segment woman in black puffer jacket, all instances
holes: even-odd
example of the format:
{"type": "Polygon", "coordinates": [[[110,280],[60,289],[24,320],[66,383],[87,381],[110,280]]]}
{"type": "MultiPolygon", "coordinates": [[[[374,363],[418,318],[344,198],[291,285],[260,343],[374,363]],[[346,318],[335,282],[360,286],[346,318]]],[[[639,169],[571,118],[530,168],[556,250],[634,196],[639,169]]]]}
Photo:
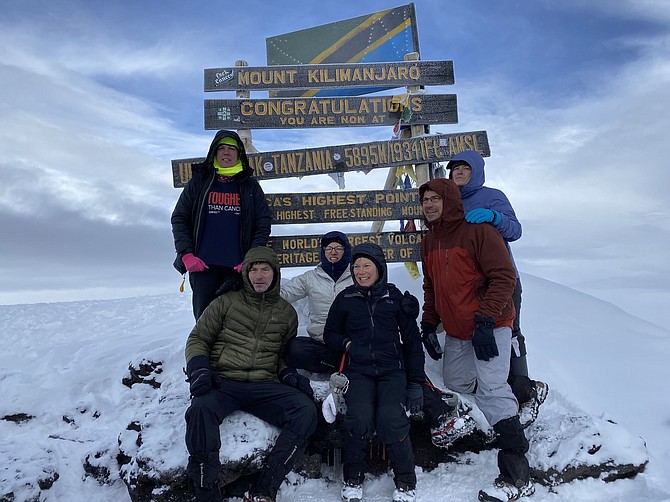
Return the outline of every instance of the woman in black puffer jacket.
{"type": "Polygon", "coordinates": [[[416,483],[413,452],[408,433],[410,425],[406,411],[420,411],[422,406],[424,371],[424,354],[416,320],[402,309],[401,303],[403,296],[396,286],[387,282],[387,266],[382,249],[377,244],[365,243],[353,248],[351,268],[355,283],[339,294],[330,309],[324,331],[324,341],[331,350],[347,353],[344,371],[349,380],[349,388],[345,395],[347,411],[344,421],[345,428],[348,433],[345,437],[343,470],[344,478],[342,496],[344,501],[361,497],[368,441],[375,432],[390,453],[396,488],[394,499],[413,500],[416,483]]]}

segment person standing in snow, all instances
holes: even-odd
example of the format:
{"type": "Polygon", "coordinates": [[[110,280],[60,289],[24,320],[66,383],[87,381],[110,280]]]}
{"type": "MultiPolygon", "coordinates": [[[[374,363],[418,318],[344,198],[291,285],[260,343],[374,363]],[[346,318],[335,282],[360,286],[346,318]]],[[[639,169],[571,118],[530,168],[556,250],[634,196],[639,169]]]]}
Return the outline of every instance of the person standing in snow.
{"type": "Polygon", "coordinates": [[[512,352],[508,382],[520,405],[520,419],[524,427],[528,426],[537,418],[539,407],[545,400],[548,392],[548,385],[542,381],[529,379],[525,339],[520,328],[520,317],[522,298],[522,286],[509,243],[521,238],[522,229],[510,202],[503,192],[497,189],[484,186],[485,179],[484,158],[476,151],[466,150],[454,156],[447,166],[449,176],[459,187],[465,213],[466,221],[476,224],[489,224],[498,231],[503,238],[513,264],[515,266],[516,284],[512,298],[514,303],[516,314],[512,329],[512,352]]]}
{"type": "Polygon", "coordinates": [[[238,410],[248,412],[282,430],[265,462],[259,477],[244,498],[244,502],[273,502],[280,485],[304,450],[317,425],[317,412],[309,380],[287,365],[285,359],[286,345],[297,333],[297,315],[293,307],[279,296],[280,272],[278,259],[270,248],[264,246],[250,249],[242,264],[243,288],[217,296],[198,319],[186,342],[185,352],[192,402],[186,413],[186,443],[189,454],[187,474],[195,486],[195,500],[199,502],[222,501],[222,494],[218,482],[221,466],[218,454],[221,444],[219,427],[225,417],[238,410]]]}
{"type": "Polygon", "coordinates": [[[466,221],[459,188],[453,180],[435,179],[421,185],[419,195],[428,231],[421,243],[424,299],[422,322],[424,333],[431,327],[433,333],[441,322],[446,332],[443,359],[444,385],[457,392],[473,394],[475,402],[497,434],[499,475],[493,484],[479,492],[479,501],[504,502],[534,493],[527,457],[528,443],[518,416],[519,408],[518,403],[507,381],[509,371],[513,320],[515,315],[512,296],[516,282],[515,270],[502,237],[492,226],[473,224],[466,221]]]}
{"type": "Polygon", "coordinates": [[[345,434],[343,453],[343,484],[341,495],[344,502],[358,502],[362,499],[368,442],[375,432],[385,445],[390,456],[396,488],[393,495],[393,502],[413,502],[415,498],[416,479],[414,457],[409,435],[410,425],[406,410],[414,414],[423,408],[424,356],[416,320],[404,310],[401,304],[403,296],[395,286],[387,282],[387,267],[382,249],[377,244],[365,243],[353,248],[351,270],[355,283],[338,294],[329,311],[324,330],[324,341],[331,350],[346,353],[346,361],[343,372],[350,382],[345,397],[347,409],[344,421],[345,434]]]}
{"type": "Polygon", "coordinates": [[[182,274],[189,272],[194,317],[196,321],[218,293],[238,288],[241,284],[240,269],[243,258],[252,247],[268,245],[272,217],[263,191],[257,180],[252,177],[253,171],[249,164],[244,145],[235,131],[221,130],[214,135],[205,162],[192,166],[192,177],[183,190],[172,213],[171,222],[177,256],[173,266],[182,274]]]}

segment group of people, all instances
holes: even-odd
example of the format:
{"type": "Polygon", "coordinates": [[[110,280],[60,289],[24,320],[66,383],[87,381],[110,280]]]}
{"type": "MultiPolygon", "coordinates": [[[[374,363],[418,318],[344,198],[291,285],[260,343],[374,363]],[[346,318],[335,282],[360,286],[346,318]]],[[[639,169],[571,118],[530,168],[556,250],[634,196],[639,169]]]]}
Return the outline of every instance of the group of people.
{"type": "Polygon", "coordinates": [[[278,258],[267,245],[272,217],[261,188],[252,175],[242,140],[234,131],[217,131],[204,162],[193,166],[192,178],[183,190],[172,215],[177,271],[189,274],[196,322],[186,341],[186,372],[192,399],[186,415],[187,474],[194,487],[196,501],[222,501],[219,427],[226,416],[241,409],[281,429],[257,479],[245,495],[244,502],[271,502],[316,429],[318,414],[310,381],[303,373],[343,373],[347,381],[345,397],[342,501],[361,502],[368,444],[374,435],[386,446],[394,476],[393,502],[413,502],[416,496],[415,462],[410,437],[410,417],[423,417],[430,425],[433,443],[443,448],[475,429],[474,419],[462,413],[455,394],[442,391],[426,378],[424,351],[435,360],[443,359],[443,385],[451,391],[470,395],[497,434],[499,477],[478,493],[479,501],[508,501],[533,493],[524,429],[534,418],[548,390],[546,384],[529,379],[524,339],[519,328],[521,287],[508,243],[521,237],[521,227],[504,193],[484,186],[484,159],[475,151],[462,152],[449,161],[450,179],[433,179],[418,188],[427,231],[421,244],[424,295],[422,312],[418,299],[389,282],[383,248],[369,242],[352,247],[344,232],[327,232],[321,239],[320,262],[315,268],[282,283],[278,258]],[[305,297],[309,305],[308,337],[298,336],[298,315],[291,304],[305,297]]]}

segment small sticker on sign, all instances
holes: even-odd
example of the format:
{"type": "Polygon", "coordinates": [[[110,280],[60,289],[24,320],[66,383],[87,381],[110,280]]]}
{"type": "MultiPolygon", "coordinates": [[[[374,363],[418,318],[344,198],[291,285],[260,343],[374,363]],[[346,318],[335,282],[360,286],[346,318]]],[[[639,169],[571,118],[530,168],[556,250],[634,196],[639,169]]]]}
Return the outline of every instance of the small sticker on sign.
{"type": "Polygon", "coordinates": [[[268,161],[263,164],[263,169],[267,172],[273,171],[274,170],[274,166],[273,163],[268,161]]]}
{"type": "Polygon", "coordinates": [[[224,71],[218,72],[215,75],[215,85],[219,85],[225,82],[232,80],[234,75],[232,71],[226,70],[222,70],[224,71]]]}

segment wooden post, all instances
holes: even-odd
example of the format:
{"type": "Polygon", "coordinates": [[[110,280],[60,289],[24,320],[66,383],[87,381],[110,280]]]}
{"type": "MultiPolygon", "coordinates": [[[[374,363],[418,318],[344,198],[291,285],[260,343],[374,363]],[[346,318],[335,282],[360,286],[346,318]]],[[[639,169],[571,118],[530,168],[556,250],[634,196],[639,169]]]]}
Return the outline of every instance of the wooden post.
{"type": "MultiPolygon", "coordinates": [[[[255,147],[252,142],[252,137],[251,130],[247,129],[243,129],[237,131],[240,137],[244,144],[247,153],[257,153],[258,151],[255,147]]],[[[236,98],[246,99],[250,98],[250,90],[236,90],[236,98]]],[[[243,60],[238,60],[234,63],[236,67],[244,67],[249,66],[247,62],[243,60]]]]}
{"type": "MultiPolygon", "coordinates": [[[[429,164],[416,164],[415,169],[417,180],[419,186],[429,180],[429,164]]],[[[402,137],[417,137],[425,134],[425,127],[422,123],[418,125],[412,125],[410,131],[402,131],[402,137]]],[[[397,167],[390,167],[388,173],[384,188],[386,190],[394,188],[396,184],[397,174],[397,167]]],[[[384,221],[377,221],[373,223],[371,228],[372,232],[381,232],[384,227],[384,221]]],[[[404,60],[409,61],[419,60],[419,55],[416,51],[405,55],[404,60]]],[[[408,86],[407,89],[410,94],[415,93],[422,88],[419,86],[408,86]]]]}

